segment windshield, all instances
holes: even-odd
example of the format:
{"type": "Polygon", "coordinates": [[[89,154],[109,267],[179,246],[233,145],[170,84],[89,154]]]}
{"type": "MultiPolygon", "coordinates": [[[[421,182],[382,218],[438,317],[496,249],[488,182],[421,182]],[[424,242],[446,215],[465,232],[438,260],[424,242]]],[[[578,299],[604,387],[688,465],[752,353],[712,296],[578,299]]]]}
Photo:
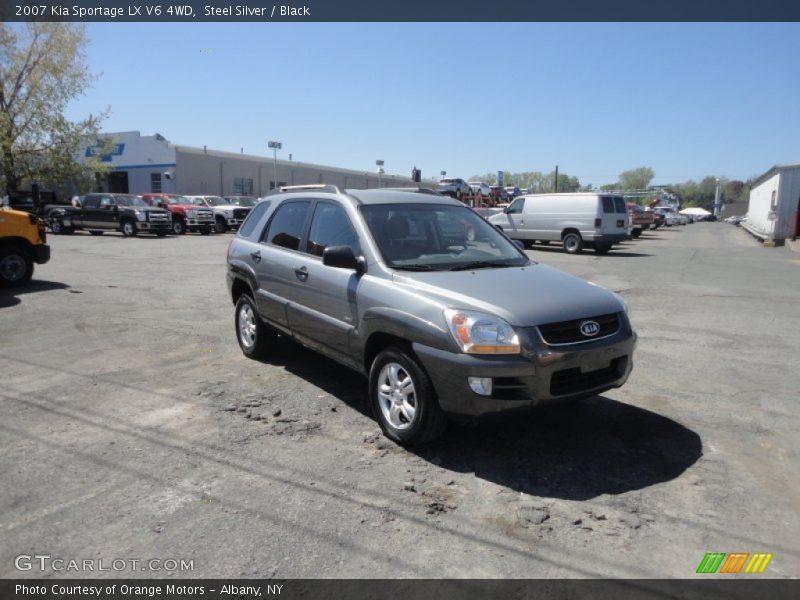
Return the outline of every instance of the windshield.
{"type": "Polygon", "coordinates": [[[383,204],[362,206],[360,209],[385,262],[392,268],[403,270],[446,270],[520,266],[530,263],[524,253],[475,212],[467,207],[441,204],[383,204]]]}
{"type": "Polygon", "coordinates": [[[134,207],[146,207],[148,206],[141,196],[130,196],[118,195],[114,197],[117,205],[119,206],[134,207]]]}
{"type": "Polygon", "coordinates": [[[253,197],[242,196],[240,197],[234,197],[230,199],[230,203],[237,206],[246,207],[253,207],[256,203],[256,199],[253,197]]]}
{"type": "Polygon", "coordinates": [[[214,206],[228,206],[229,204],[227,201],[220,197],[212,196],[206,196],[205,199],[209,205],[214,206]]]}
{"type": "Polygon", "coordinates": [[[167,196],[167,203],[175,205],[183,205],[192,204],[187,197],[181,196],[167,196]]]}

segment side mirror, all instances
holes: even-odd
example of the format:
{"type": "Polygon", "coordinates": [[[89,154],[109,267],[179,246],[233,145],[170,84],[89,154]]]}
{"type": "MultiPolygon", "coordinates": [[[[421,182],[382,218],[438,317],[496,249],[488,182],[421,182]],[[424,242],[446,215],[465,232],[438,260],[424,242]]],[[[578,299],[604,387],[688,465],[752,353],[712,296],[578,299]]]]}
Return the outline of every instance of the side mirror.
{"type": "Polygon", "coordinates": [[[510,206],[507,206],[503,208],[503,213],[508,215],[510,206]]]}
{"type": "Polygon", "coordinates": [[[332,267],[354,270],[359,273],[365,272],[365,262],[363,257],[356,257],[351,247],[347,246],[328,246],[323,253],[323,264],[332,267]]]}

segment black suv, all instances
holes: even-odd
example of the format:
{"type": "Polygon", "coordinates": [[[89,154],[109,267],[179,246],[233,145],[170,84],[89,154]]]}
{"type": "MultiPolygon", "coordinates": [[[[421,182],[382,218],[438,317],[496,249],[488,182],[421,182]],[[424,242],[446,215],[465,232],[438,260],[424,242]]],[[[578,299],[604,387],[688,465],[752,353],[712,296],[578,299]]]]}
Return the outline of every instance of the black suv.
{"type": "Polygon", "coordinates": [[[139,195],[95,193],[86,195],[80,208],[69,208],[54,210],[50,215],[50,226],[53,233],[70,233],[75,230],[87,230],[94,235],[100,235],[106,231],[113,230],[119,231],[126,237],[134,236],[141,232],[152,233],[162,237],[171,232],[172,220],[169,212],[161,208],[151,207],[139,195]]]}

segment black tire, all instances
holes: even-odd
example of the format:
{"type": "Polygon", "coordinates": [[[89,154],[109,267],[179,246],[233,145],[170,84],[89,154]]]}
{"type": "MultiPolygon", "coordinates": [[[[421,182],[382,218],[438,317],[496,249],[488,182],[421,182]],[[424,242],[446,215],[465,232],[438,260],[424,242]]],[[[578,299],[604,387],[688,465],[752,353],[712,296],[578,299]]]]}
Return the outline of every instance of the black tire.
{"type": "Polygon", "coordinates": [[[234,318],[234,324],[237,340],[244,355],[249,358],[256,359],[265,357],[274,346],[276,337],[275,332],[269,329],[263,322],[258,314],[255,303],[249,295],[243,294],[236,303],[234,318]],[[249,332],[241,327],[240,319],[247,319],[248,312],[252,319],[249,332]]]}
{"type": "Polygon", "coordinates": [[[611,250],[611,246],[606,244],[601,244],[603,245],[595,245],[594,248],[595,253],[601,255],[606,255],[611,250]]]}
{"type": "Polygon", "coordinates": [[[52,233],[56,235],[60,235],[64,233],[65,228],[62,223],[60,219],[55,218],[50,220],[50,228],[52,233]]]}
{"type": "Polygon", "coordinates": [[[25,250],[13,248],[0,250],[0,287],[9,287],[23,284],[29,282],[32,276],[34,267],[32,259],[25,250]]]}
{"type": "Polygon", "coordinates": [[[206,235],[210,235],[211,231],[211,229],[209,228],[200,228],[199,230],[200,234],[206,236],[206,235]]]}
{"type": "Polygon", "coordinates": [[[225,233],[227,229],[227,225],[222,217],[217,217],[215,223],[214,228],[215,232],[221,234],[225,233]]]}
{"type": "Polygon", "coordinates": [[[136,226],[135,222],[129,219],[124,219],[120,224],[120,230],[124,237],[132,237],[136,236],[137,232],[136,226]]]}
{"type": "Polygon", "coordinates": [[[581,254],[583,247],[583,241],[579,233],[575,232],[568,232],[563,236],[562,241],[564,251],[569,254],[581,254]]]}
{"type": "Polygon", "coordinates": [[[100,230],[90,230],[89,233],[94,236],[102,236],[104,233],[104,231],[100,230]]]}
{"type": "MultiPolygon", "coordinates": [[[[447,419],[439,404],[435,391],[426,373],[409,351],[395,346],[389,346],[379,353],[372,364],[369,377],[369,389],[370,403],[377,420],[385,436],[402,445],[417,445],[429,442],[440,436],[446,427],[447,419]],[[379,393],[382,379],[388,376],[392,363],[397,367],[397,385],[409,378],[413,387],[412,395],[413,405],[406,400],[406,404],[414,406],[414,413],[410,421],[400,409],[396,413],[397,420],[405,420],[398,428],[390,421],[391,407],[384,408],[379,393]]],[[[392,393],[401,393],[397,386],[392,393]]]]}
{"type": "Polygon", "coordinates": [[[187,229],[184,221],[179,218],[175,218],[172,223],[172,233],[175,235],[184,235],[187,229]]]}

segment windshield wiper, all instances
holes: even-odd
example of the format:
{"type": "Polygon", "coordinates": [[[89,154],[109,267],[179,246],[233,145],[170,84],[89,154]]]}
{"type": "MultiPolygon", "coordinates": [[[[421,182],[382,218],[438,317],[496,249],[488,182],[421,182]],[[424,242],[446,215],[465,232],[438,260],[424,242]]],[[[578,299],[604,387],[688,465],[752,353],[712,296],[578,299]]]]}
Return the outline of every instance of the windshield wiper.
{"type": "Polygon", "coordinates": [[[521,265],[510,264],[503,262],[480,261],[473,262],[457,265],[449,269],[451,271],[457,271],[487,268],[503,268],[521,266],[521,265]]]}
{"type": "Polygon", "coordinates": [[[437,271],[441,269],[439,269],[427,264],[405,264],[401,265],[394,265],[391,267],[397,270],[420,271],[437,271]]]}

